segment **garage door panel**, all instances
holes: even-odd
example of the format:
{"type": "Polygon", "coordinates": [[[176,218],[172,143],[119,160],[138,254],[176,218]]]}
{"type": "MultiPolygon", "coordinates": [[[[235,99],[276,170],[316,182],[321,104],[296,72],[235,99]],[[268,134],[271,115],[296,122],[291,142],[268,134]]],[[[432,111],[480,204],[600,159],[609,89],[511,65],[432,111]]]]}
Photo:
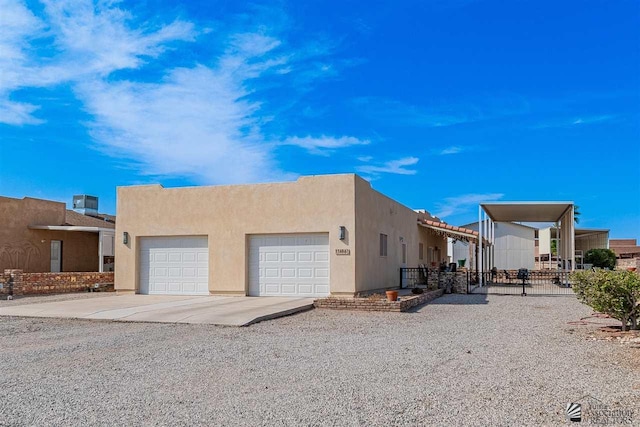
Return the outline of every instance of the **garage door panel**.
{"type": "Polygon", "coordinates": [[[299,252],[298,255],[298,261],[301,262],[311,262],[313,259],[313,254],[310,252],[306,251],[304,252],[299,252]]]}
{"type": "Polygon", "coordinates": [[[264,255],[264,262],[268,262],[266,263],[273,262],[279,262],[280,260],[280,254],[276,252],[266,252],[264,255]]]}
{"type": "Polygon", "coordinates": [[[315,277],[322,278],[327,278],[329,277],[329,273],[328,269],[324,268],[316,268],[315,267],[314,272],[315,277]]]}
{"type": "Polygon", "coordinates": [[[285,268],[281,269],[281,277],[284,278],[295,278],[296,276],[296,269],[294,268],[285,268]]]}
{"type": "Polygon", "coordinates": [[[291,251],[292,252],[283,252],[281,255],[282,262],[296,262],[296,256],[295,252],[291,251]]]}
{"type": "Polygon", "coordinates": [[[313,269],[309,268],[299,268],[298,271],[298,277],[301,278],[312,278],[313,276],[313,269]]]}
{"type": "Polygon", "coordinates": [[[249,294],[258,296],[296,296],[317,297],[329,295],[329,259],[328,234],[287,235],[271,235],[251,236],[249,240],[249,294]]]}
{"type": "Polygon", "coordinates": [[[318,251],[314,253],[314,258],[316,262],[328,262],[329,258],[329,256],[328,251],[318,251]]]}
{"type": "Polygon", "coordinates": [[[197,277],[197,272],[196,268],[190,267],[183,267],[182,272],[182,276],[186,278],[193,278],[197,277]]]}
{"type": "Polygon", "coordinates": [[[194,236],[181,236],[179,237],[151,237],[141,238],[140,243],[139,269],[140,273],[140,292],[151,294],[192,295],[208,295],[208,241],[206,237],[194,236]]]}
{"type": "Polygon", "coordinates": [[[269,278],[279,278],[280,276],[280,270],[277,268],[265,268],[264,271],[264,277],[269,278]]]}

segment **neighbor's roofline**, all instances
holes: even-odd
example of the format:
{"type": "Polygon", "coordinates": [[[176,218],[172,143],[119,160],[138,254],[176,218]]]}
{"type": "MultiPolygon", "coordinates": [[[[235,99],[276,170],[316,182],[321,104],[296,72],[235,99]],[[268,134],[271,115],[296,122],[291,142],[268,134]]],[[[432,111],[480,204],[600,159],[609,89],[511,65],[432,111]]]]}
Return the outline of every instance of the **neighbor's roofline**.
{"type": "Polygon", "coordinates": [[[576,204],[572,201],[503,201],[499,202],[481,202],[480,204],[481,206],[502,205],[572,205],[576,204]]]}
{"type": "Polygon", "coordinates": [[[62,226],[40,225],[29,225],[28,228],[31,229],[43,230],[60,231],[69,231],[92,232],[115,232],[115,228],[107,228],[87,226],[62,226]]]}

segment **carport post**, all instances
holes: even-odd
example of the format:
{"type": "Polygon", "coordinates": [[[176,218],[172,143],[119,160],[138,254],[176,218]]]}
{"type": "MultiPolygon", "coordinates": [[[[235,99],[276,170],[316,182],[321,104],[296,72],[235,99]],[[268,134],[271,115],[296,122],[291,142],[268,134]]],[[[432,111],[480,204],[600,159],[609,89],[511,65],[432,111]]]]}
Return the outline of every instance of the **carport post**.
{"type": "Polygon", "coordinates": [[[479,213],[478,211],[479,219],[478,223],[479,225],[478,229],[479,231],[479,239],[478,243],[479,247],[478,258],[478,283],[481,288],[483,285],[483,269],[484,271],[483,262],[484,262],[483,257],[483,242],[482,211],[482,206],[480,203],[479,208],[479,213]]]}

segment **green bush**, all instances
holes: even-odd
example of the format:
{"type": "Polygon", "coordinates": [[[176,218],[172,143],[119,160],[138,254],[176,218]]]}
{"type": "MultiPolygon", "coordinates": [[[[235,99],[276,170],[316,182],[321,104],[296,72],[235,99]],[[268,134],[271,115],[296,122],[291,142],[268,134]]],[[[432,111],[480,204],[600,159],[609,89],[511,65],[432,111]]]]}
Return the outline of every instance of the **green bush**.
{"type": "Polygon", "coordinates": [[[640,316],[640,275],[629,271],[615,271],[600,270],[596,271],[586,271],[576,272],[571,275],[572,288],[581,302],[591,307],[598,312],[605,313],[616,319],[622,321],[622,330],[638,329],[638,320],[640,316]]]}
{"type": "Polygon", "coordinates": [[[609,249],[591,249],[587,251],[584,257],[584,262],[590,264],[591,264],[595,267],[603,268],[614,269],[616,264],[616,253],[609,249]]]}

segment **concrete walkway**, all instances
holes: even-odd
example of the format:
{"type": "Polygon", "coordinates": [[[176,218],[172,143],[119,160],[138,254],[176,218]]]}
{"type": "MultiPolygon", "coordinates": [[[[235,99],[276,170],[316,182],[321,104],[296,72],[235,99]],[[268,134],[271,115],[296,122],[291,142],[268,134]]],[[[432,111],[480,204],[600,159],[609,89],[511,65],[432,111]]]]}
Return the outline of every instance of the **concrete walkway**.
{"type": "Polygon", "coordinates": [[[314,298],[263,297],[175,296],[143,295],[118,295],[108,297],[89,299],[81,299],[33,304],[0,307],[0,316],[48,317],[63,318],[98,319],[124,321],[206,324],[234,326],[244,326],[310,309],[313,305],[314,298]]]}

